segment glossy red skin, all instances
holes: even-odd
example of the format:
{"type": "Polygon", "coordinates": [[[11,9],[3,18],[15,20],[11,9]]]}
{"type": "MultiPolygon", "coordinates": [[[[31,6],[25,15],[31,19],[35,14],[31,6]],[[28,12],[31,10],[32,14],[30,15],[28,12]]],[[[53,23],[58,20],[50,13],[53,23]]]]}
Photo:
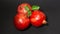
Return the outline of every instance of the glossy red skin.
{"type": "Polygon", "coordinates": [[[27,15],[28,13],[28,12],[25,8],[25,6],[28,6],[31,11],[32,9],[30,5],[31,4],[26,3],[23,3],[19,5],[17,9],[18,13],[27,15]]]}
{"type": "Polygon", "coordinates": [[[24,29],[28,28],[29,24],[30,24],[29,20],[25,15],[17,14],[14,19],[14,23],[16,28],[19,30],[26,30],[24,29]]]}
{"type": "Polygon", "coordinates": [[[40,27],[42,24],[43,20],[47,19],[46,18],[45,14],[41,11],[39,10],[34,10],[36,11],[32,12],[32,15],[30,17],[31,24],[36,27],[40,27]]]}

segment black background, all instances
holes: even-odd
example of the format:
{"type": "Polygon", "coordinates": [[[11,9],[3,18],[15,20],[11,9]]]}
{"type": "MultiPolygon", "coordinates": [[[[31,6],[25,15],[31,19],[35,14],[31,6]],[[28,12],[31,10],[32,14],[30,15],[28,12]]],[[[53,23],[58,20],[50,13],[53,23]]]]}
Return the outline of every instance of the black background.
{"type": "Polygon", "coordinates": [[[0,27],[1,25],[0,29],[0,33],[3,34],[60,34],[60,0],[0,0],[0,14],[1,20],[2,20],[0,24],[1,24],[0,27]],[[25,2],[32,4],[30,5],[36,4],[34,5],[38,5],[42,8],[40,9],[43,10],[47,16],[48,20],[48,26],[44,26],[40,28],[36,28],[32,26],[28,29],[24,31],[18,31],[14,26],[13,19],[16,14],[16,9],[19,3],[22,3],[25,2]]]}

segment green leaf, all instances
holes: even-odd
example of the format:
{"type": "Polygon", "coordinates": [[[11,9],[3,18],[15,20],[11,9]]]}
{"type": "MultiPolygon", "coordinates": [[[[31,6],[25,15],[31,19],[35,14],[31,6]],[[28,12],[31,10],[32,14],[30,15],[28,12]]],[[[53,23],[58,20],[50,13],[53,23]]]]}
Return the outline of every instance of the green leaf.
{"type": "Polygon", "coordinates": [[[30,14],[32,14],[30,10],[28,12],[28,17],[32,15],[30,14]]]}
{"type": "Polygon", "coordinates": [[[33,5],[32,8],[32,10],[39,10],[41,8],[37,5],[33,5]]]}
{"type": "Polygon", "coordinates": [[[28,6],[25,6],[25,8],[28,12],[28,17],[31,16],[31,12],[28,6]]]}
{"type": "Polygon", "coordinates": [[[28,6],[25,6],[25,8],[28,12],[29,10],[28,6]]]}

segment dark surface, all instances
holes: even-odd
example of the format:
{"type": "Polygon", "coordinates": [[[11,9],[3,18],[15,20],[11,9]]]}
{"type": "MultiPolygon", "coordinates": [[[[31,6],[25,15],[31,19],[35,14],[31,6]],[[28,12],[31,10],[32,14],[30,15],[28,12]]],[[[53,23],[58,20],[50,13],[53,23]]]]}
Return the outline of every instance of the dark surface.
{"type": "Polygon", "coordinates": [[[0,17],[2,17],[2,19],[0,19],[4,21],[1,21],[0,25],[1,23],[1,27],[0,32],[2,34],[60,34],[60,0],[0,0],[0,4],[1,2],[0,7],[0,11],[1,9],[0,14],[1,12],[0,17]],[[18,4],[23,2],[27,2],[31,4],[31,5],[35,4],[36,5],[40,5],[42,11],[43,10],[44,11],[48,18],[48,26],[44,26],[40,28],[36,28],[32,26],[28,29],[24,31],[18,31],[14,26],[13,19],[16,14],[16,9],[18,4]]]}

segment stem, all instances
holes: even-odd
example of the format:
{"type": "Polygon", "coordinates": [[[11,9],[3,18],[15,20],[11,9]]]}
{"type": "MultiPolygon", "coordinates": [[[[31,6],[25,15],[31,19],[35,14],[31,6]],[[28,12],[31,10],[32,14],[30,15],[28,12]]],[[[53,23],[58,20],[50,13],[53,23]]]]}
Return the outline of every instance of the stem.
{"type": "Polygon", "coordinates": [[[42,23],[44,24],[47,24],[47,21],[45,20],[44,19],[42,23]]]}

